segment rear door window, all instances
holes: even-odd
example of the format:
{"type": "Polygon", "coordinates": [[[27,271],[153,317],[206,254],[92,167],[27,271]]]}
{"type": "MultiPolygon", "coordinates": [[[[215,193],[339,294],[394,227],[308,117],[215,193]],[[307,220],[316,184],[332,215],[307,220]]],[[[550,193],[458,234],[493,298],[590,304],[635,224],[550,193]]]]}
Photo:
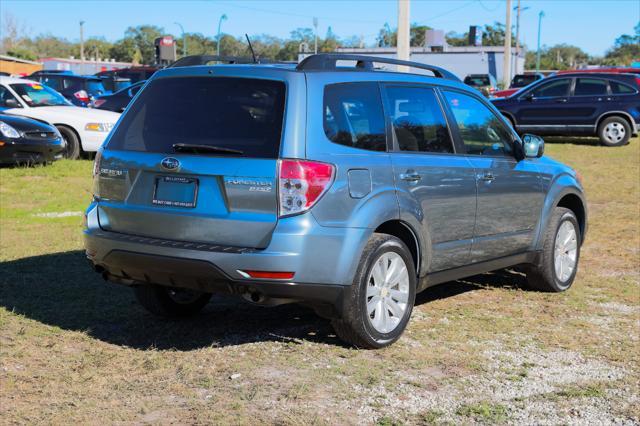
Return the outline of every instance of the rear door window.
{"type": "Polygon", "coordinates": [[[435,92],[430,88],[404,87],[387,87],[386,91],[388,108],[399,149],[403,151],[449,153],[453,153],[453,146],[444,116],[437,99],[435,92]]]}
{"type": "Polygon", "coordinates": [[[174,153],[174,144],[205,145],[221,149],[219,155],[265,158],[277,158],[279,152],[285,100],[285,84],[281,81],[223,77],[170,77],[155,80],[149,83],[123,117],[108,145],[108,149],[163,153],[174,153]]]}
{"type": "Polygon", "coordinates": [[[614,81],[609,81],[612,93],[615,94],[632,94],[636,92],[636,90],[632,88],[632,87],[625,84],[614,81]]]}
{"type": "Polygon", "coordinates": [[[62,88],[61,84],[61,80],[59,77],[53,76],[44,76],[46,77],[42,77],[42,83],[59,92],[62,88]]]}
{"type": "Polygon", "coordinates": [[[323,122],[324,131],[328,139],[335,143],[356,148],[374,151],[386,151],[385,123],[379,89],[377,83],[366,83],[349,83],[329,85],[325,87],[323,109],[324,113],[323,122]]]}
{"type": "Polygon", "coordinates": [[[608,90],[607,87],[607,82],[606,80],[590,78],[577,78],[575,87],[574,92],[574,96],[590,96],[607,95],[608,90]]]}

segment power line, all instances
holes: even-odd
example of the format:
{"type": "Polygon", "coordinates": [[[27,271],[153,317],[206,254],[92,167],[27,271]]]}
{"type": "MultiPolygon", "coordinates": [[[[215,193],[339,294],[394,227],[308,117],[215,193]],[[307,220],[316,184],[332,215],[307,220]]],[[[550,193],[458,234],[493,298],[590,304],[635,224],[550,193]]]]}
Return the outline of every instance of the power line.
{"type": "Polygon", "coordinates": [[[478,0],[478,2],[480,5],[485,11],[492,12],[496,11],[501,5],[499,2],[493,9],[491,9],[487,7],[483,4],[482,0],[478,0]]]}

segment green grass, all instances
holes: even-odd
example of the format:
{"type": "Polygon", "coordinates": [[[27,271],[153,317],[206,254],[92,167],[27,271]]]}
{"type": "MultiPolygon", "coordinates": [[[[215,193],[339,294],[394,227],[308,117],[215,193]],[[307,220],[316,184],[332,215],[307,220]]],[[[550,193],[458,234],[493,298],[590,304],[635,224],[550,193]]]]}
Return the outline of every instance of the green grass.
{"type": "Polygon", "coordinates": [[[62,161],[46,167],[0,169],[0,413],[4,423],[107,423],[358,424],[428,424],[508,421],[511,411],[527,405],[528,397],[502,401],[489,394],[475,395],[469,381],[499,380],[500,385],[517,387],[538,379],[530,373],[537,366],[518,360],[493,367],[485,351],[497,347],[502,351],[571,351],[604,364],[626,369],[623,380],[592,384],[567,383],[542,397],[559,404],[592,398],[606,401],[613,414],[640,422],[637,384],[640,379],[640,352],[637,341],[640,306],[640,139],[622,148],[608,149],[581,138],[564,143],[547,143],[547,154],[576,168],[583,175],[589,203],[589,229],[576,282],[571,290],[560,295],[522,291],[524,277],[504,270],[429,289],[418,296],[413,318],[403,338],[392,347],[377,351],[356,350],[341,345],[329,324],[304,307],[289,305],[268,309],[253,307],[232,298],[214,298],[201,315],[182,321],[159,320],[144,311],[135,301],[129,289],[103,282],[88,266],[82,248],[81,217],[43,218],[36,213],[81,212],[91,200],[91,161],[62,161]],[[445,406],[420,406],[433,395],[446,395],[452,402],[445,406]],[[632,309],[631,315],[616,309],[617,305],[632,309]]]}

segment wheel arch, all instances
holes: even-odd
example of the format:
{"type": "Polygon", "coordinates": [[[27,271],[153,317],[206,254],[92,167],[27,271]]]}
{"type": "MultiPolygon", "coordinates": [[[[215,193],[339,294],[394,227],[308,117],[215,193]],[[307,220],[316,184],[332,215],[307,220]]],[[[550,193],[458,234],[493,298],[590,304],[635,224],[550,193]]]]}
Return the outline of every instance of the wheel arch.
{"type": "Polygon", "coordinates": [[[560,198],[557,203],[555,207],[563,207],[568,209],[572,211],[575,215],[578,221],[580,227],[581,241],[583,241],[586,229],[586,208],[582,200],[579,196],[574,193],[567,193],[560,198]]]}
{"type": "Polygon", "coordinates": [[[596,121],[596,125],[595,128],[596,132],[597,132],[602,122],[606,119],[612,117],[619,117],[625,119],[629,125],[631,129],[632,134],[635,134],[635,121],[632,116],[628,113],[624,111],[609,111],[600,115],[596,121]]]}
{"type": "Polygon", "coordinates": [[[412,256],[416,270],[416,273],[419,274],[421,266],[421,254],[420,241],[418,236],[414,229],[407,223],[398,219],[387,221],[379,225],[373,232],[388,234],[400,239],[408,248],[412,256]]]}

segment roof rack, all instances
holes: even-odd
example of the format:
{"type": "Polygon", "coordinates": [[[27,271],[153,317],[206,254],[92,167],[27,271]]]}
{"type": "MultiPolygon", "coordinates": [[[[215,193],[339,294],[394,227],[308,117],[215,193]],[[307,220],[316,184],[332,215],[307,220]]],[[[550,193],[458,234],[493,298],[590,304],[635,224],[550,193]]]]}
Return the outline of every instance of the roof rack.
{"type": "Polygon", "coordinates": [[[315,54],[307,57],[299,63],[296,69],[301,71],[322,70],[338,70],[337,61],[356,61],[356,69],[374,71],[373,63],[380,63],[405,66],[415,68],[431,71],[435,77],[442,78],[458,82],[462,81],[452,73],[442,68],[435,66],[417,62],[400,60],[396,59],[370,56],[349,54],[315,54]]]}
{"type": "Polygon", "coordinates": [[[272,63],[272,61],[258,58],[256,62],[250,57],[229,56],[207,55],[193,55],[184,57],[170,64],[167,68],[193,66],[206,65],[212,62],[217,62],[229,64],[242,64],[265,63],[272,63]]]}

